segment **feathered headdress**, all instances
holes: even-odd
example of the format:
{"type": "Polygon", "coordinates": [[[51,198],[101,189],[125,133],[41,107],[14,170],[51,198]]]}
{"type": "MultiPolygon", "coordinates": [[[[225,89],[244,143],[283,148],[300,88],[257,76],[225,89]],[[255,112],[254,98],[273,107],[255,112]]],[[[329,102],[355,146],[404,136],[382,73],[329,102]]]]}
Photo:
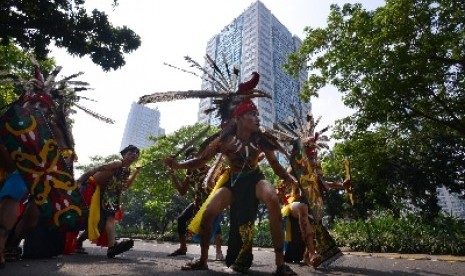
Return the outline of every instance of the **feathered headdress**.
{"type": "MultiPolygon", "coordinates": [[[[296,118],[290,117],[284,122],[274,123],[274,129],[269,131],[283,143],[301,147],[304,158],[308,161],[319,162],[317,153],[319,149],[325,148],[329,149],[328,143],[329,139],[326,135],[322,135],[329,129],[328,125],[319,131],[315,131],[316,128],[321,119],[321,115],[315,120],[312,113],[309,111],[306,116],[305,123],[301,118],[294,105],[290,105],[295,117],[296,118]]],[[[345,158],[344,161],[345,174],[344,187],[347,190],[350,202],[354,204],[349,162],[349,158],[345,158]]],[[[292,154],[287,156],[290,160],[292,158],[292,154]]]]}
{"type": "Polygon", "coordinates": [[[329,146],[327,144],[329,139],[326,135],[322,135],[329,129],[329,126],[325,127],[319,131],[315,131],[315,130],[321,119],[321,115],[315,120],[314,116],[310,111],[307,113],[305,123],[302,119],[294,105],[291,105],[291,109],[294,113],[294,117],[289,116],[285,122],[278,122],[273,125],[274,129],[272,131],[275,136],[281,141],[288,144],[298,140],[305,144],[310,148],[314,148],[316,150],[323,148],[329,149],[329,146]]]}
{"type": "Polygon", "coordinates": [[[74,143],[71,132],[70,126],[72,125],[71,119],[69,115],[77,112],[72,108],[77,108],[94,117],[107,123],[115,123],[112,119],[103,116],[82,106],[78,102],[81,100],[93,100],[86,97],[78,96],[76,92],[88,90],[88,83],[80,81],[73,81],[71,80],[83,74],[83,71],[64,78],[60,81],[55,80],[62,67],[57,66],[51,73],[46,80],[40,69],[40,65],[34,57],[29,58],[34,66],[34,78],[28,80],[22,79],[13,74],[0,73],[0,84],[7,84],[17,88],[23,87],[18,100],[9,105],[16,104],[34,103],[38,102],[53,110],[53,114],[57,124],[64,132],[68,145],[74,147],[74,143]]]}
{"type": "Polygon", "coordinates": [[[220,118],[223,125],[231,119],[236,106],[244,100],[256,97],[265,97],[272,98],[266,92],[256,89],[260,76],[258,72],[253,72],[250,80],[238,84],[239,74],[239,70],[235,67],[231,68],[223,55],[223,65],[224,71],[220,69],[220,66],[207,54],[205,58],[206,62],[206,66],[204,67],[186,55],[185,60],[194,68],[201,72],[202,76],[195,72],[180,68],[169,64],[164,64],[182,71],[199,77],[212,85],[212,90],[206,90],[170,91],[141,96],[138,103],[143,104],[159,102],[165,102],[184,99],[199,98],[213,98],[214,107],[205,110],[206,115],[216,110],[216,116],[220,118]]]}

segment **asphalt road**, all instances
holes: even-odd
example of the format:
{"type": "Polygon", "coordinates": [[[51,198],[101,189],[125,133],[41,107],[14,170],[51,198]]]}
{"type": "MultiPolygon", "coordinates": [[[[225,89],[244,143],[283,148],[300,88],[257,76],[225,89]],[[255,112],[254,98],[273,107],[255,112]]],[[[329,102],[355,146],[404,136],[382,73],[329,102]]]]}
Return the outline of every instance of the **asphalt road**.
{"type": "MultiPolygon", "coordinates": [[[[167,254],[177,249],[177,244],[153,241],[137,240],[133,249],[113,259],[106,258],[106,248],[97,247],[86,243],[85,246],[89,254],[85,255],[65,255],[50,259],[32,260],[28,259],[7,263],[6,269],[0,269],[0,275],[23,276],[27,275],[36,276],[49,276],[54,275],[73,276],[116,275],[220,275],[237,274],[228,270],[222,262],[209,261],[209,271],[181,271],[180,267],[187,261],[200,255],[200,247],[195,244],[189,245],[187,256],[167,257],[167,254]]],[[[340,259],[327,270],[318,270],[297,264],[289,265],[300,275],[391,275],[434,275],[438,276],[453,275],[465,275],[465,257],[453,257],[418,255],[380,254],[373,254],[346,252],[344,256],[340,259]]],[[[271,275],[275,269],[273,249],[265,248],[254,248],[254,262],[248,275],[271,275]]],[[[210,257],[214,258],[215,250],[211,246],[210,251],[210,257]]],[[[226,253],[225,246],[222,253],[226,253]]]]}

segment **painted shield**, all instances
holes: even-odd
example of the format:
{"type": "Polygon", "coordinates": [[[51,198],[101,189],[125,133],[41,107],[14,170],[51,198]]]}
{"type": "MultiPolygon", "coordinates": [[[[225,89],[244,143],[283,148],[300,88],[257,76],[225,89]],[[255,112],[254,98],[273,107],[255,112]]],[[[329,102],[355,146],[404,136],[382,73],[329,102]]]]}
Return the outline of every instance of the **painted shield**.
{"type": "Polygon", "coordinates": [[[51,228],[56,228],[66,231],[79,230],[83,228],[87,212],[87,208],[82,198],[73,175],[73,168],[67,165],[59,150],[57,142],[53,137],[52,133],[43,114],[37,110],[24,108],[18,105],[12,105],[0,119],[0,132],[1,138],[17,168],[27,185],[32,198],[39,208],[43,217],[51,228]]]}

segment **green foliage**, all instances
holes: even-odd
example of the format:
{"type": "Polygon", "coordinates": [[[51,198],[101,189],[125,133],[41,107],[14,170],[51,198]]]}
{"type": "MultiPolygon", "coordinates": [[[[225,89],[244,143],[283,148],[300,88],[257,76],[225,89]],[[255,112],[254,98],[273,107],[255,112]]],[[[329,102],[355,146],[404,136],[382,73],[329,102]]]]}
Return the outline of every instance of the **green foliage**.
{"type": "MultiPolygon", "coordinates": [[[[95,9],[89,14],[84,7],[85,0],[47,1],[24,0],[26,1],[2,1],[0,5],[0,42],[4,45],[16,45],[28,51],[32,50],[38,59],[45,59],[49,52],[49,46],[53,42],[59,47],[65,48],[72,55],[81,57],[88,54],[94,63],[98,64],[106,71],[119,68],[125,64],[124,53],[129,53],[137,49],[141,43],[140,37],[130,29],[125,26],[121,27],[115,27],[110,23],[106,14],[95,9]]],[[[114,7],[118,3],[114,0],[114,7]]]]}
{"type": "Polygon", "coordinates": [[[457,192],[465,190],[464,162],[465,116],[465,82],[464,73],[465,57],[463,36],[464,32],[465,2],[444,0],[387,0],[385,5],[373,11],[367,11],[359,4],[332,5],[327,26],[323,28],[306,28],[306,37],[298,51],[290,55],[286,68],[287,72],[298,73],[302,65],[308,64],[311,74],[302,93],[305,98],[316,96],[322,87],[332,85],[340,91],[345,105],[355,110],[354,114],[338,122],[334,132],[336,138],[345,139],[344,154],[352,159],[354,170],[354,182],[358,200],[363,200],[363,211],[381,206],[385,208],[401,208],[402,200],[410,200],[430,215],[434,215],[437,210],[434,196],[436,187],[443,185],[457,192]]]}
{"type": "Polygon", "coordinates": [[[332,154],[336,156],[349,156],[351,161],[352,179],[355,203],[352,214],[353,218],[366,218],[368,213],[373,210],[386,209],[391,210],[397,217],[407,207],[412,206],[421,210],[420,215],[424,217],[435,217],[439,211],[436,195],[436,188],[444,185],[454,192],[459,192],[463,187],[464,176],[458,172],[465,170],[464,153],[464,144],[459,143],[463,139],[437,128],[431,128],[425,133],[400,132],[395,125],[389,127],[379,127],[374,131],[356,132],[351,135],[351,139],[335,145],[332,154]]]}
{"type": "Polygon", "coordinates": [[[432,219],[424,219],[414,214],[403,215],[400,217],[396,217],[388,213],[382,213],[364,220],[360,219],[355,221],[338,219],[333,229],[333,236],[336,240],[339,246],[349,246],[352,250],[370,252],[413,253],[432,254],[465,255],[465,225],[464,221],[440,215],[432,219]]]}
{"type": "MultiPolygon", "coordinates": [[[[30,54],[15,46],[11,45],[4,46],[0,44],[0,72],[3,74],[8,74],[15,77],[27,80],[32,78],[34,75],[34,67],[30,60],[30,54]]],[[[0,83],[0,109],[15,101],[20,94],[24,92],[24,87],[9,85],[0,83]]],[[[39,60],[42,72],[46,77],[55,65],[54,59],[47,59],[45,60],[39,60]]]]}
{"type": "Polygon", "coordinates": [[[114,160],[120,159],[122,158],[120,154],[111,154],[113,155],[105,156],[105,157],[97,155],[90,157],[90,163],[88,164],[80,164],[74,167],[78,170],[85,172],[91,169],[92,168],[97,167],[106,163],[110,162],[114,160]]]}
{"type": "Polygon", "coordinates": [[[261,247],[273,247],[272,242],[270,226],[269,219],[265,219],[260,222],[255,224],[254,234],[254,238],[253,242],[254,246],[261,247]]]}
{"type": "Polygon", "coordinates": [[[307,27],[306,37],[298,51],[290,55],[286,70],[297,73],[301,65],[308,63],[308,68],[313,71],[307,82],[304,92],[305,96],[317,96],[319,89],[328,84],[335,85],[344,95],[344,103],[352,108],[357,108],[356,125],[360,130],[377,124],[392,123],[406,124],[400,127],[413,127],[426,121],[435,125],[445,125],[451,130],[465,135],[465,125],[464,114],[465,98],[464,71],[465,59],[463,35],[464,31],[465,3],[461,1],[437,0],[387,0],[385,6],[373,11],[365,11],[360,4],[345,4],[342,8],[332,4],[327,27],[314,29],[307,27]]]}

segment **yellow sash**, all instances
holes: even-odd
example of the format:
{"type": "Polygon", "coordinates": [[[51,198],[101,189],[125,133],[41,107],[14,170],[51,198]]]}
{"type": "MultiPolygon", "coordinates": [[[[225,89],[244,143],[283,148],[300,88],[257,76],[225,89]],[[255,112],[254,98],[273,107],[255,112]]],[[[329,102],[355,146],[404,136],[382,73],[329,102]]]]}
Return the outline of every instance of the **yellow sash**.
{"type": "Polygon", "coordinates": [[[213,197],[213,196],[217,190],[224,186],[227,182],[229,178],[229,173],[230,175],[229,169],[228,169],[221,175],[215,185],[215,186],[211,192],[208,197],[202,205],[199,210],[191,221],[188,227],[189,230],[195,234],[199,234],[201,226],[201,222],[203,214],[205,211],[207,206],[213,197]]]}
{"type": "Polygon", "coordinates": [[[93,241],[97,240],[100,236],[100,232],[99,231],[98,226],[100,219],[100,187],[101,186],[97,185],[91,199],[88,221],[88,239],[92,241],[93,241]]]}

